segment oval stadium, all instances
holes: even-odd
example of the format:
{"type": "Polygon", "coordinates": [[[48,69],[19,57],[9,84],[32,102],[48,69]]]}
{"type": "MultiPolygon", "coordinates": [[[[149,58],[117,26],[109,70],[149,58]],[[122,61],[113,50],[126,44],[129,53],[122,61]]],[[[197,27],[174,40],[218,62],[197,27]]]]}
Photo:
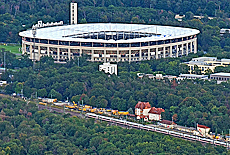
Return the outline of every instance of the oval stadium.
{"type": "Polygon", "coordinates": [[[22,54],[26,53],[30,55],[30,59],[40,60],[40,56],[52,56],[56,63],[63,63],[76,57],[84,55],[88,55],[89,61],[106,62],[123,62],[128,61],[128,62],[148,60],[172,57],[179,57],[197,52],[197,34],[199,34],[199,30],[187,28],[153,25],[129,24],[101,23],[94,24],[81,24],[47,27],[40,28],[36,29],[36,35],[32,35],[32,29],[18,33],[22,38],[22,54]]]}

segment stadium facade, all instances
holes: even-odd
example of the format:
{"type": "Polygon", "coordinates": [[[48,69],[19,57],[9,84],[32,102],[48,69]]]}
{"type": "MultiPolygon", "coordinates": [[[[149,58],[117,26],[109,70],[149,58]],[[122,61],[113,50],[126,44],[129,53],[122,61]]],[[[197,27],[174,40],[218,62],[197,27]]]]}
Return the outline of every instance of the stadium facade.
{"type": "Polygon", "coordinates": [[[37,28],[35,38],[33,35],[31,30],[24,31],[19,33],[22,38],[22,54],[28,53],[31,59],[40,60],[40,56],[52,56],[56,63],[63,63],[76,57],[84,55],[89,55],[89,61],[108,62],[122,62],[129,61],[127,62],[139,61],[172,57],[179,57],[197,52],[197,34],[199,34],[199,30],[187,28],[153,25],[129,24],[100,23],[90,24],[80,24],[45,27],[37,28]]]}

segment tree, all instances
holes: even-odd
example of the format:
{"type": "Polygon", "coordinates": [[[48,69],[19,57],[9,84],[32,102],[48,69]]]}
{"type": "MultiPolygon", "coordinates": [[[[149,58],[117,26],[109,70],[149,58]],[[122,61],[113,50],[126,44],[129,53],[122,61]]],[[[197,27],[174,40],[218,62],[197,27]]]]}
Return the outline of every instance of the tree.
{"type": "Polygon", "coordinates": [[[182,74],[188,74],[189,72],[189,66],[183,63],[182,62],[179,66],[179,72],[182,74]]]}
{"type": "Polygon", "coordinates": [[[194,65],[194,67],[193,74],[197,74],[200,75],[201,73],[201,69],[196,65],[194,65]]]}
{"type": "Polygon", "coordinates": [[[23,83],[19,83],[21,82],[17,83],[15,90],[16,93],[18,94],[22,93],[23,85],[23,83]]]}
{"type": "Polygon", "coordinates": [[[52,98],[57,98],[57,100],[62,100],[62,95],[58,92],[56,90],[52,89],[49,94],[48,96],[52,98]]]}
{"type": "Polygon", "coordinates": [[[47,92],[45,88],[41,89],[37,89],[39,90],[37,92],[39,97],[46,97],[47,96],[47,92]]]}
{"type": "Polygon", "coordinates": [[[84,18],[82,19],[81,19],[80,23],[82,24],[86,24],[87,22],[88,21],[84,18]]]}
{"type": "Polygon", "coordinates": [[[181,106],[187,106],[185,107],[200,105],[201,104],[199,100],[197,98],[193,97],[187,97],[178,105],[181,106]]]}
{"type": "Polygon", "coordinates": [[[207,69],[206,71],[205,69],[205,75],[209,75],[213,73],[211,69],[207,69]]]}
{"type": "Polygon", "coordinates": [[[152,73],[152,71],[150,67],[152,67],[147,63],[141,63],[140,66],[139,71],[142,73],[147,73],[145,74],[149,73],[152,73]]]}

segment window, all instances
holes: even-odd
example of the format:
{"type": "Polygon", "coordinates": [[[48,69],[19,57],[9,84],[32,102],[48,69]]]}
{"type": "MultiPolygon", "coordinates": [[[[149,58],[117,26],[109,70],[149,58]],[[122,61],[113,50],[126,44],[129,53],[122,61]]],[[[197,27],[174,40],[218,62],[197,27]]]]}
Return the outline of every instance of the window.
{"type": "Polygon", "coordinates": [[[81,46],[92,47],[92,43],[90,42],[83,42],[82,41],[81,46]]]}

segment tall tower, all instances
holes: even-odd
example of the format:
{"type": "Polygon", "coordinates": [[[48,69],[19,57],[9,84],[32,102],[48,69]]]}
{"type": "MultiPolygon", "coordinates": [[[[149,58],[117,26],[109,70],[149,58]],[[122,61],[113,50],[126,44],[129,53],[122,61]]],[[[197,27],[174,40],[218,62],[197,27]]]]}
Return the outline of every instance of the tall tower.
{"type": "Polygon", "coordinates": [[[77,24],[77,11],[78,11],[77,7],[77,3],[70,3],[70,25],[77,24]]]}

